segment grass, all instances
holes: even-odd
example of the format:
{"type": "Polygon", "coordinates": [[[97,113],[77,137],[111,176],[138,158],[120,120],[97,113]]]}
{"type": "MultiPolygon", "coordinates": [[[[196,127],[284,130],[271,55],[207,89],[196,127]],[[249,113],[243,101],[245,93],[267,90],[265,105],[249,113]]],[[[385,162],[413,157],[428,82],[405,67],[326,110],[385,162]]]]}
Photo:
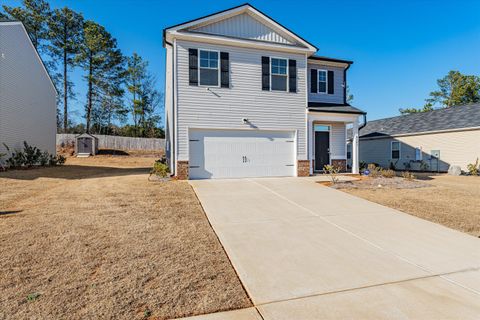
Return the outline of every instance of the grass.
{"type": "Polygon", "coordinates": [[[0,258],[0,318],[47,319],[63,318],[76,319],[96,318],[139,319],[151,318],[164,319],[248,307],[251,303],[205,215],[192,189],[186,182],[176,181],[161,183],[147,182],[147,176],[155,158],[103,156],[85,159],[69,158],[65,167],[12,171],[0,173],[0,244],[2,251],[0,258]]]}
{"type": "Polygon", "coordinates": [[[418,217],[438,223],[470,234],[474,236],[480,237],[480,210],[478,205],[480,197],[480,177],[466,176],[456,176],[441,175],[429,177],[431,180],[421,181],[427,183],[432,186],[427,188],[403,189],[352,189],[347,189],[341,190],[349,193],[383,205],[394,208],[418,217]]]}

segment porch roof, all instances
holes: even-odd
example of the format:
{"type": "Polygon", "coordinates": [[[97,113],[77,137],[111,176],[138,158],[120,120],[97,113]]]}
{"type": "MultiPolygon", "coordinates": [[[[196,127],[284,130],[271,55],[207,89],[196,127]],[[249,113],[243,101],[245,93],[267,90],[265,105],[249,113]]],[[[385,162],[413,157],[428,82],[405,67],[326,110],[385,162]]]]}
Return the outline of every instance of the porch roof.
{"type": "Polygon", "coordinates": [[[323,112],[338,113],[361,114],[365,114],[367,113],[363,111],[355,107],[354,107],[347,103],[345,104],[328,103],[318,102],[309,102],[308,105],[308,111],[313,112],[323,112]]]}

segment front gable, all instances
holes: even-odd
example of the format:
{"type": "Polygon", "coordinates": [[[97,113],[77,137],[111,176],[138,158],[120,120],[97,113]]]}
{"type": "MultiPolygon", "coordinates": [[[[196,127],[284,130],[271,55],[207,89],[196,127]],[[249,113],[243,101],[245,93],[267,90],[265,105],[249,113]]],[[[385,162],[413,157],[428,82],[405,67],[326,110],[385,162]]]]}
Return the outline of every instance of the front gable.
{"type": "Polygon", "coordinates": [[[253,17],[248,13],[242,13],[220,21],[188,29],[188,31],[195,32],[245,39],[256,40],[285,44],[304,46],[296,41],[292,37],[285,34],[266,25],[265,22],[262,22],[253,17]]]}
{"type": "Polygon", "coordinates": [[[301,50],[311,54],[317,51],[317,48],[299,36],[255,8],[248,4],[240,6],[216,13],[164,29],[164,40],[168,42],[175,38],[190,38],[187,40],[206,41],[219,41],[222,39],[229,42],[234,42],[251,43],[251,45],[267,45],[288,48],[291,50],[301,50]]]}

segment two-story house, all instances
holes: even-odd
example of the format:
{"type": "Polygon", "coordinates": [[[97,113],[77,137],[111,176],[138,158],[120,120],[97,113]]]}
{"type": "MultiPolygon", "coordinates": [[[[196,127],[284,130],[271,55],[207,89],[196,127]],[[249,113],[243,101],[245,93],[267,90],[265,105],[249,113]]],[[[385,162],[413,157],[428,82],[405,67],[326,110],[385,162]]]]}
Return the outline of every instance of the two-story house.
{"type": "Polygon", "coordinates": [[[172,172],[181,179],[260,177],[275,176],[306,176],[323,170],[325,164],[334,164],[346,170],[347,151],[346,144],[347,126],[352,128],[354,140],[352,151],[352,172],[358,173],[358,126],[364,112],[348,104],[346,100],[346,77],[351,61],[316,56],[316,47],[249,4],[236,7],[164,29],[164,45],[166,49],[166,84],[165,89],[166,153],[172,172]]]}

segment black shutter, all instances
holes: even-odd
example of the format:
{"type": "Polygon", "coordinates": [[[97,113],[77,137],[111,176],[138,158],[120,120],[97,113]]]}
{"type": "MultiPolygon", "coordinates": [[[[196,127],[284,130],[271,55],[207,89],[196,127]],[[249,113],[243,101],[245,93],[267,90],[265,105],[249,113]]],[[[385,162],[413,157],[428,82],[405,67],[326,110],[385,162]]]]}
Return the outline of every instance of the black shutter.
{"type": "Polygon", "coordinates": [[[268,57],[262,56],[262,61],[261,59],[262,65],[262,90],[270,91],[270,58],[268,57]]]}
{"type": "Polygon", "coordinates": [[[311,84],[311,93],[318,93],[318,76],[317,69],[311,69],[310,86],[311,84]]]}
{"type": "Polygon", "coordinates": [[[289,92],[294,92],[294,94],[297,90],[296,85],[297,75],[296,60],[289,60],[289,92]]]}
{"type": "Polygon", "coordinates": [[[194,86],[198,86],[198,50],[196,49],[189,49],[189,84],[194,86]]]}
{"type": "Polygon", "coordinates": [[[328,94],[334,94],[334,72],[332,71],[328,71],[328,94]]]}
{"type": "Polygon", "coordinates": [[[220,53],[221,65],[221,87],[224,88],[229,88],[229,53],[227,52],[222,52],[220,53]]]}

